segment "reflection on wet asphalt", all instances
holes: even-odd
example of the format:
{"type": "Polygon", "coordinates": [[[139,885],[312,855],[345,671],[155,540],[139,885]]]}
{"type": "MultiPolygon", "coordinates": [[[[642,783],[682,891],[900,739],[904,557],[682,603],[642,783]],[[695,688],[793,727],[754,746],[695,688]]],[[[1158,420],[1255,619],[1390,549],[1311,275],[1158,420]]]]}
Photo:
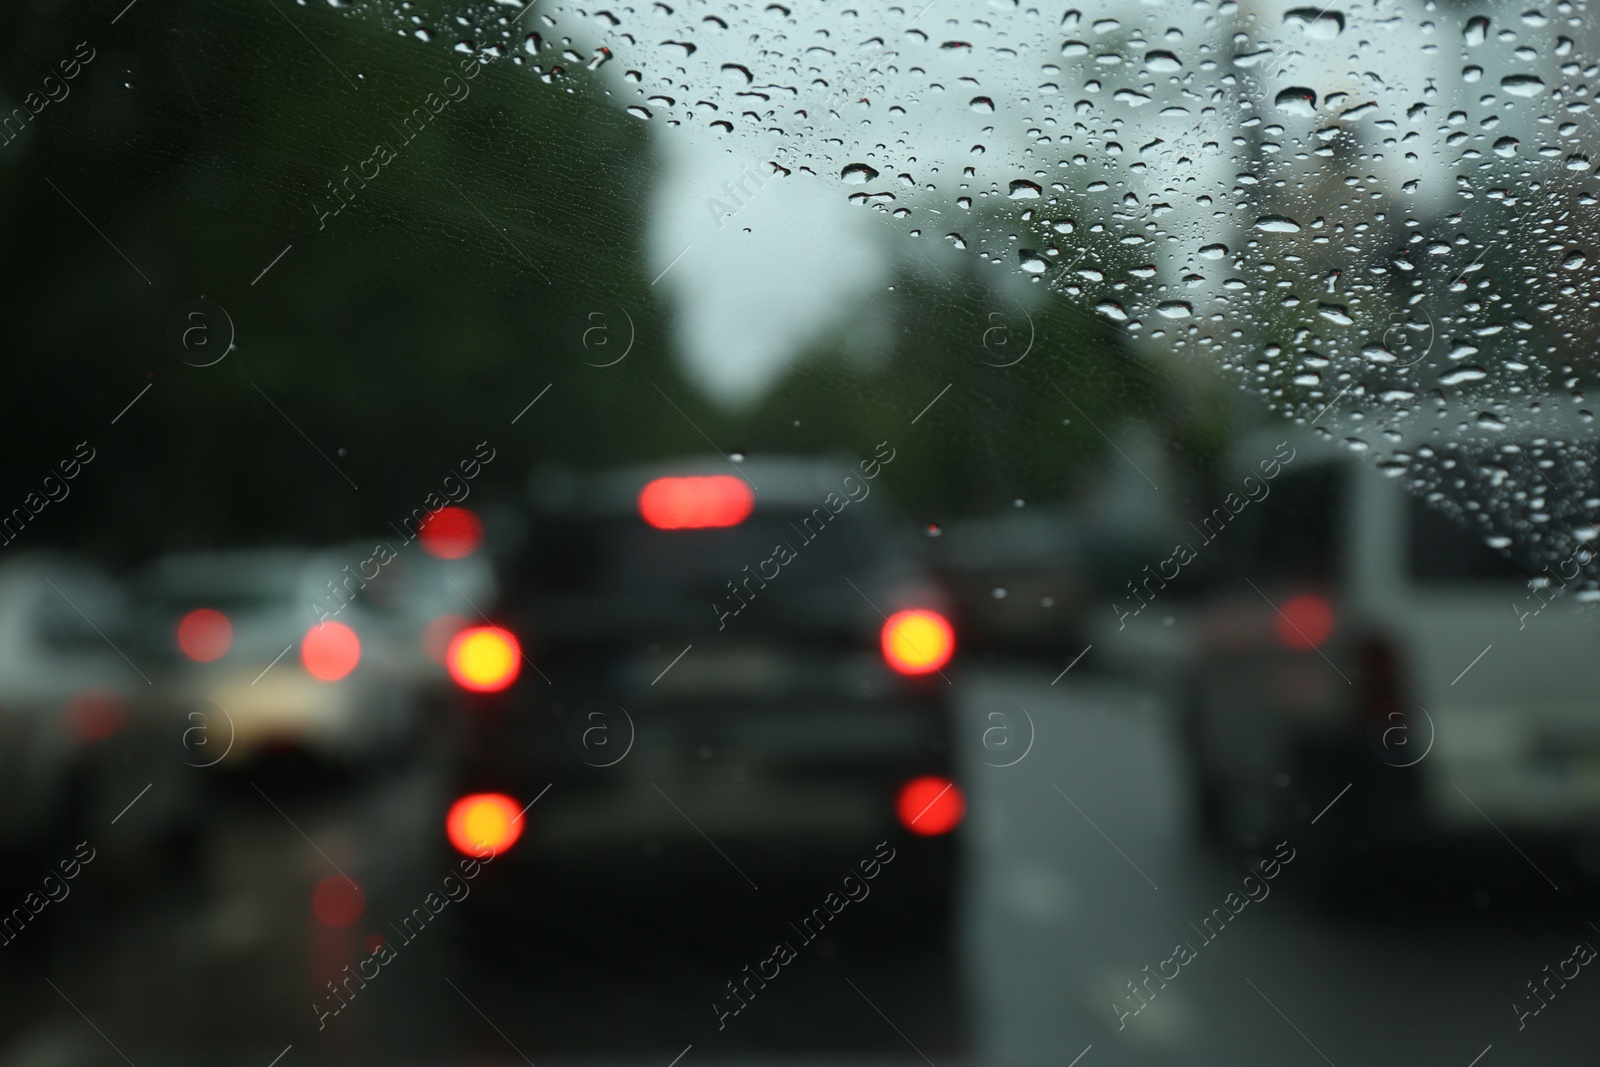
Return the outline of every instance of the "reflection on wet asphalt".
{"type": "MultiPolygon", "coordinates": [[[[1052,688],[1049,671],[1008,667],[958,678],[971,834],[958,964],[946,971],[872,943],[870,901],[831,939],[817,941],[721,1033],[708,1024],[726,963],[627,948],[628,938],[604,938],[606,952],[584,952],[581,926],[564,945],[529,945],[491,962],[463,951],[450,905],[423,932],[403,941],[389,923],[418,906],[453,867],[434,822],[446,796],[442,756],[424,755],[360,781],[264,774],[206,781],[207,817],[199,848],[148,863],[90,864],[65,897],[0,953],[4,1065],[200,1063],[412,1062],[669,1064],[692,1044],[680,1063],[786,1061],[1026,1064],[1113,1063],[1468,1063],[1490,1045],[1489,1062],[1571,1063],[1594,996],[1581,977],[1520,1033],[1511,1002],[1590,930],[1580,916],[1516,922],[1442,896],[1436,909],[1346,912],[1307,892],[1320,828],[1305,825],[1268,896],[1246,906],[1208,941],[1197,927],[1241,885],[1245,864],[1193,841],[1177,752],[1163,706],[1135,689],[1076,672],[1052,688]],[[1032,750],[1012,767],[986,765],[984,704],[1001,698],[1025,708],[1037,733],[1032,750]],[[317,1029],[328,986],[377,933],[397,947],[393,960],[317,1029]],[[312,912],[317,886],[344,873],[362,886],[365,910],[351,926],[327,927],[312,912]],[[1171,981],[1147,980],[1185,942],[1195,955],[1171,981]]],[[[1538,878],[1507,848],[1507,880],[1538,878]]],[[[711,921],[683,898],[685,928],[711,921]]],[[[708,848],[707,878],[727,875],[708,848]]]]}

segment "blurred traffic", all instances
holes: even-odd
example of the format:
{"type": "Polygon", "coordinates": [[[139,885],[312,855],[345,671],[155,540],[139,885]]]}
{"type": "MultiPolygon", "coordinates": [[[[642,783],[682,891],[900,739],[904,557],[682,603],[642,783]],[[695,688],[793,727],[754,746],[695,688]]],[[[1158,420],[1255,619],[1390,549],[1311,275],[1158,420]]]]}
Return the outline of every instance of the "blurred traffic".
{"type": "MultiPolygon", "coordinates": [[[[166,554],[112,575],[59,552],[15,556],[0,572],[4,841],[16,908],[4,928],[26,969],[197,922],[160,974],[180,983],[220,974],[268,996],[256,1007],[210,1007],[239,1028],[205,1043],[265,1053],[328,1033],[327,1049],[448,1058],[467,1048],[501,1059],[528,1043],[561,1057],[646,1057],[719,1042],[725,1056],[776,1048],[1034,1062],[1132,1030],[1148,1056],[1201,1038],[1204,984],[1166,994],[1110,975],[1142,973],[1147,925],[1209,910],[1241,871],[1285,867],[1251,950],[1266,960],[1268,928],[1317,943],[1344,922],[1423,912],[1558,924],[1591,893],[1600,787],[1587,758],[1582,604],[1547,590],[1536,607],[1505,611],[1530,588],[1527,567],[1314,433],[1275,428],[1242,438],[1217,471],[1217,507],[1191,492],[1194,521],[1119,509],[1114,479],[1076,508],[1026,509],[929,528],[895,509],[887,442],[868,458],[692,458],[593,472],[536,466],[522,496],[432,509],[407,533],[337,544],[166,554]],[[842,989],[866,1014],[811,1033],[801,1019],[842,989]],[[1082,896],[1099,883],[1126,902],[1083,927],[1082,896]],[[1491,655],[1536,625],[1542,638],[1536,658],[1491,655]],[[620,991],[625,1026],[609,1028],[594,999],[620,991]],[[1037,985],[1061,989],[1061,1011],[1032,1007],[1037,985]],[[450,1022],[417,1028],[442,998],[450,1022]]],[[[24,994],[12,1016],[15,1062],[96,1062],[98,1053],[24,1017],[49,1005],[49,986],[24,994]]],[[[128,1011],[100,997],[96,1013],[166,1049],[157,1006],[128,1011]]]]}

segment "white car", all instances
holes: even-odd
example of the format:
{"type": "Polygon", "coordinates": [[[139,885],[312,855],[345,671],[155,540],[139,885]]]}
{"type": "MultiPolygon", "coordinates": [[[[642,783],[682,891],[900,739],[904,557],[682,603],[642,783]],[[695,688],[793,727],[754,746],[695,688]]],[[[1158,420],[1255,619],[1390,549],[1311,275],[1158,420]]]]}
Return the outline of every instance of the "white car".
{"type": "Polygon", "coordinates": [[[375,594],[380,589],[396,590],[410,563],[399,559],[365,571],[377,579],[365,584],[357,577],[373,546],[364,550],[248,550],[163,557],[135,583],[145,607],[148,639],[165,652],[167,669],[162,680],[174,705],[188,712],[195,723],[186,743],[194,766],[282,751],[301,751],[334,763],[358,763],[395,753],[416,736],[428,679],[436,675],[404,609],[410,599],[396,595],[388,607],[375,594]]]}
{"type": "MultiPolygon", "coordinates": [[[[1184,732],[1207,828],[1233,840],[1259,841],[1313,818],[1362,851],[1423,841],[1506,836],[1523,844],[1593,845],[1600,823],[1600,633],[1589,594],[1547,579],[1595,573],[1582,524],[1555,522],[1543,528],[1556,535],[1544,557],[1527,555],[1527,527],[1520,538],[1491,531],[1544,511],[1545,485],[1555,479],[1593,479],[1592,432],[1576,426],[1485,434],[1475,446],[1425,445],[1436,475],[1412,493],[1399,463],[1379,464],[1302,430],[1283,430],[1245,442],[1235,474],[1237,512],[1224,507],[1189,539],[1193,550],[1223,572],[1216,587],[1187,620],[1194,637],[1184,732]],[[1546,559],[1566,543],[1566,561],[1546,559]]],[[[1549,507],[1586,494],[1550,491],[1549,507]]]]}

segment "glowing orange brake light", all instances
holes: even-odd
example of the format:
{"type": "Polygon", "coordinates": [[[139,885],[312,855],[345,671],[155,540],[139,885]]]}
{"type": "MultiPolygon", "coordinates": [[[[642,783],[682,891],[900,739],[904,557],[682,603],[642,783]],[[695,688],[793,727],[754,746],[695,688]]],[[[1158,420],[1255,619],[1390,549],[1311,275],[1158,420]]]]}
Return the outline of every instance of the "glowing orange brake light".
{"type": "Polygon", "coordinates": [[[688,529],[730,527],[743,522],[753,510],[754,500],[750,487],[737,476],[720,476],[659,478],[647,483],[638,497],[639,513],[649,525],[658,529],[688,529]]]}
{"type": "Polygon", "coordinates": [[[483,793],[461,797],[450,807],[446,821],[447,835],[452,845],[464,855],[479,856],[486,847],[497,853],[508,848],[519,838],[522,831],[521,812],[515,800],[505,794],[483,793]]]}
{"type": "Polygon", "coordinates": [[[937,671],[949,661],[954,651],[955,639],[951,624],[940,613],[923,609],[898,611],[884,623],[880,634],[883,656],[893,669],[905,675],[919,675],[937,671]]]}
{"type": "Polygon", "coordinates": [[[453,679],[464,688],[477,692],[496,692],[504,689],[514,681],[520,672],[521,652],[519,643],[508,631],[492,626],[464,629],[451,640],[446,657],[447,667],[453,679]]]}

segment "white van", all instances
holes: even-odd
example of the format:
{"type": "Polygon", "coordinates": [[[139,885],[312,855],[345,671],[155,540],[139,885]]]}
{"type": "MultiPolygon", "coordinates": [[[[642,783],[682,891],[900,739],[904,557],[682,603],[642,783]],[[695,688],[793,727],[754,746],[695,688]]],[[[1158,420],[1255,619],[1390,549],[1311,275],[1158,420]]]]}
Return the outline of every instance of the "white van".
{"type": "Polygon", "coordinates": [[[1441,421],[1440,437],[1419,442],[1435,475],[1418,491],[1408,490],[1400,463],[1380,464],[1305,430],[1283,429],[1249,440],[1239,452],[1239,475],[1287,441],[1295,456],[1268,482],[1270,494],[1243,507],[1204,548],[1223,576],[1192,617],[1195,650],[1186,693],[1186,737],[1205,828],[1237,842],[1305,826],[1310,818],[1363,847],[1503,833],[1516,842],[1587,842],[1600,828],[1600,625],[1579,583],[1599,570],[1578,523],[1528,525],[1520,538],[1503,535],[1528,517],[1595,504],[1593,432],[1575,426],[1542,434],[1489,427],[1476,445],[1453,445],[1441,421]],[[1523,552],[1531,529],[1549,533],[1550,550],[1537,558],[1523,552]],[[1544,572],[1562,542],[1572,551],[1544,572]],[[1502,525],[1497,536],[1480,515],[1502,525]]]}

